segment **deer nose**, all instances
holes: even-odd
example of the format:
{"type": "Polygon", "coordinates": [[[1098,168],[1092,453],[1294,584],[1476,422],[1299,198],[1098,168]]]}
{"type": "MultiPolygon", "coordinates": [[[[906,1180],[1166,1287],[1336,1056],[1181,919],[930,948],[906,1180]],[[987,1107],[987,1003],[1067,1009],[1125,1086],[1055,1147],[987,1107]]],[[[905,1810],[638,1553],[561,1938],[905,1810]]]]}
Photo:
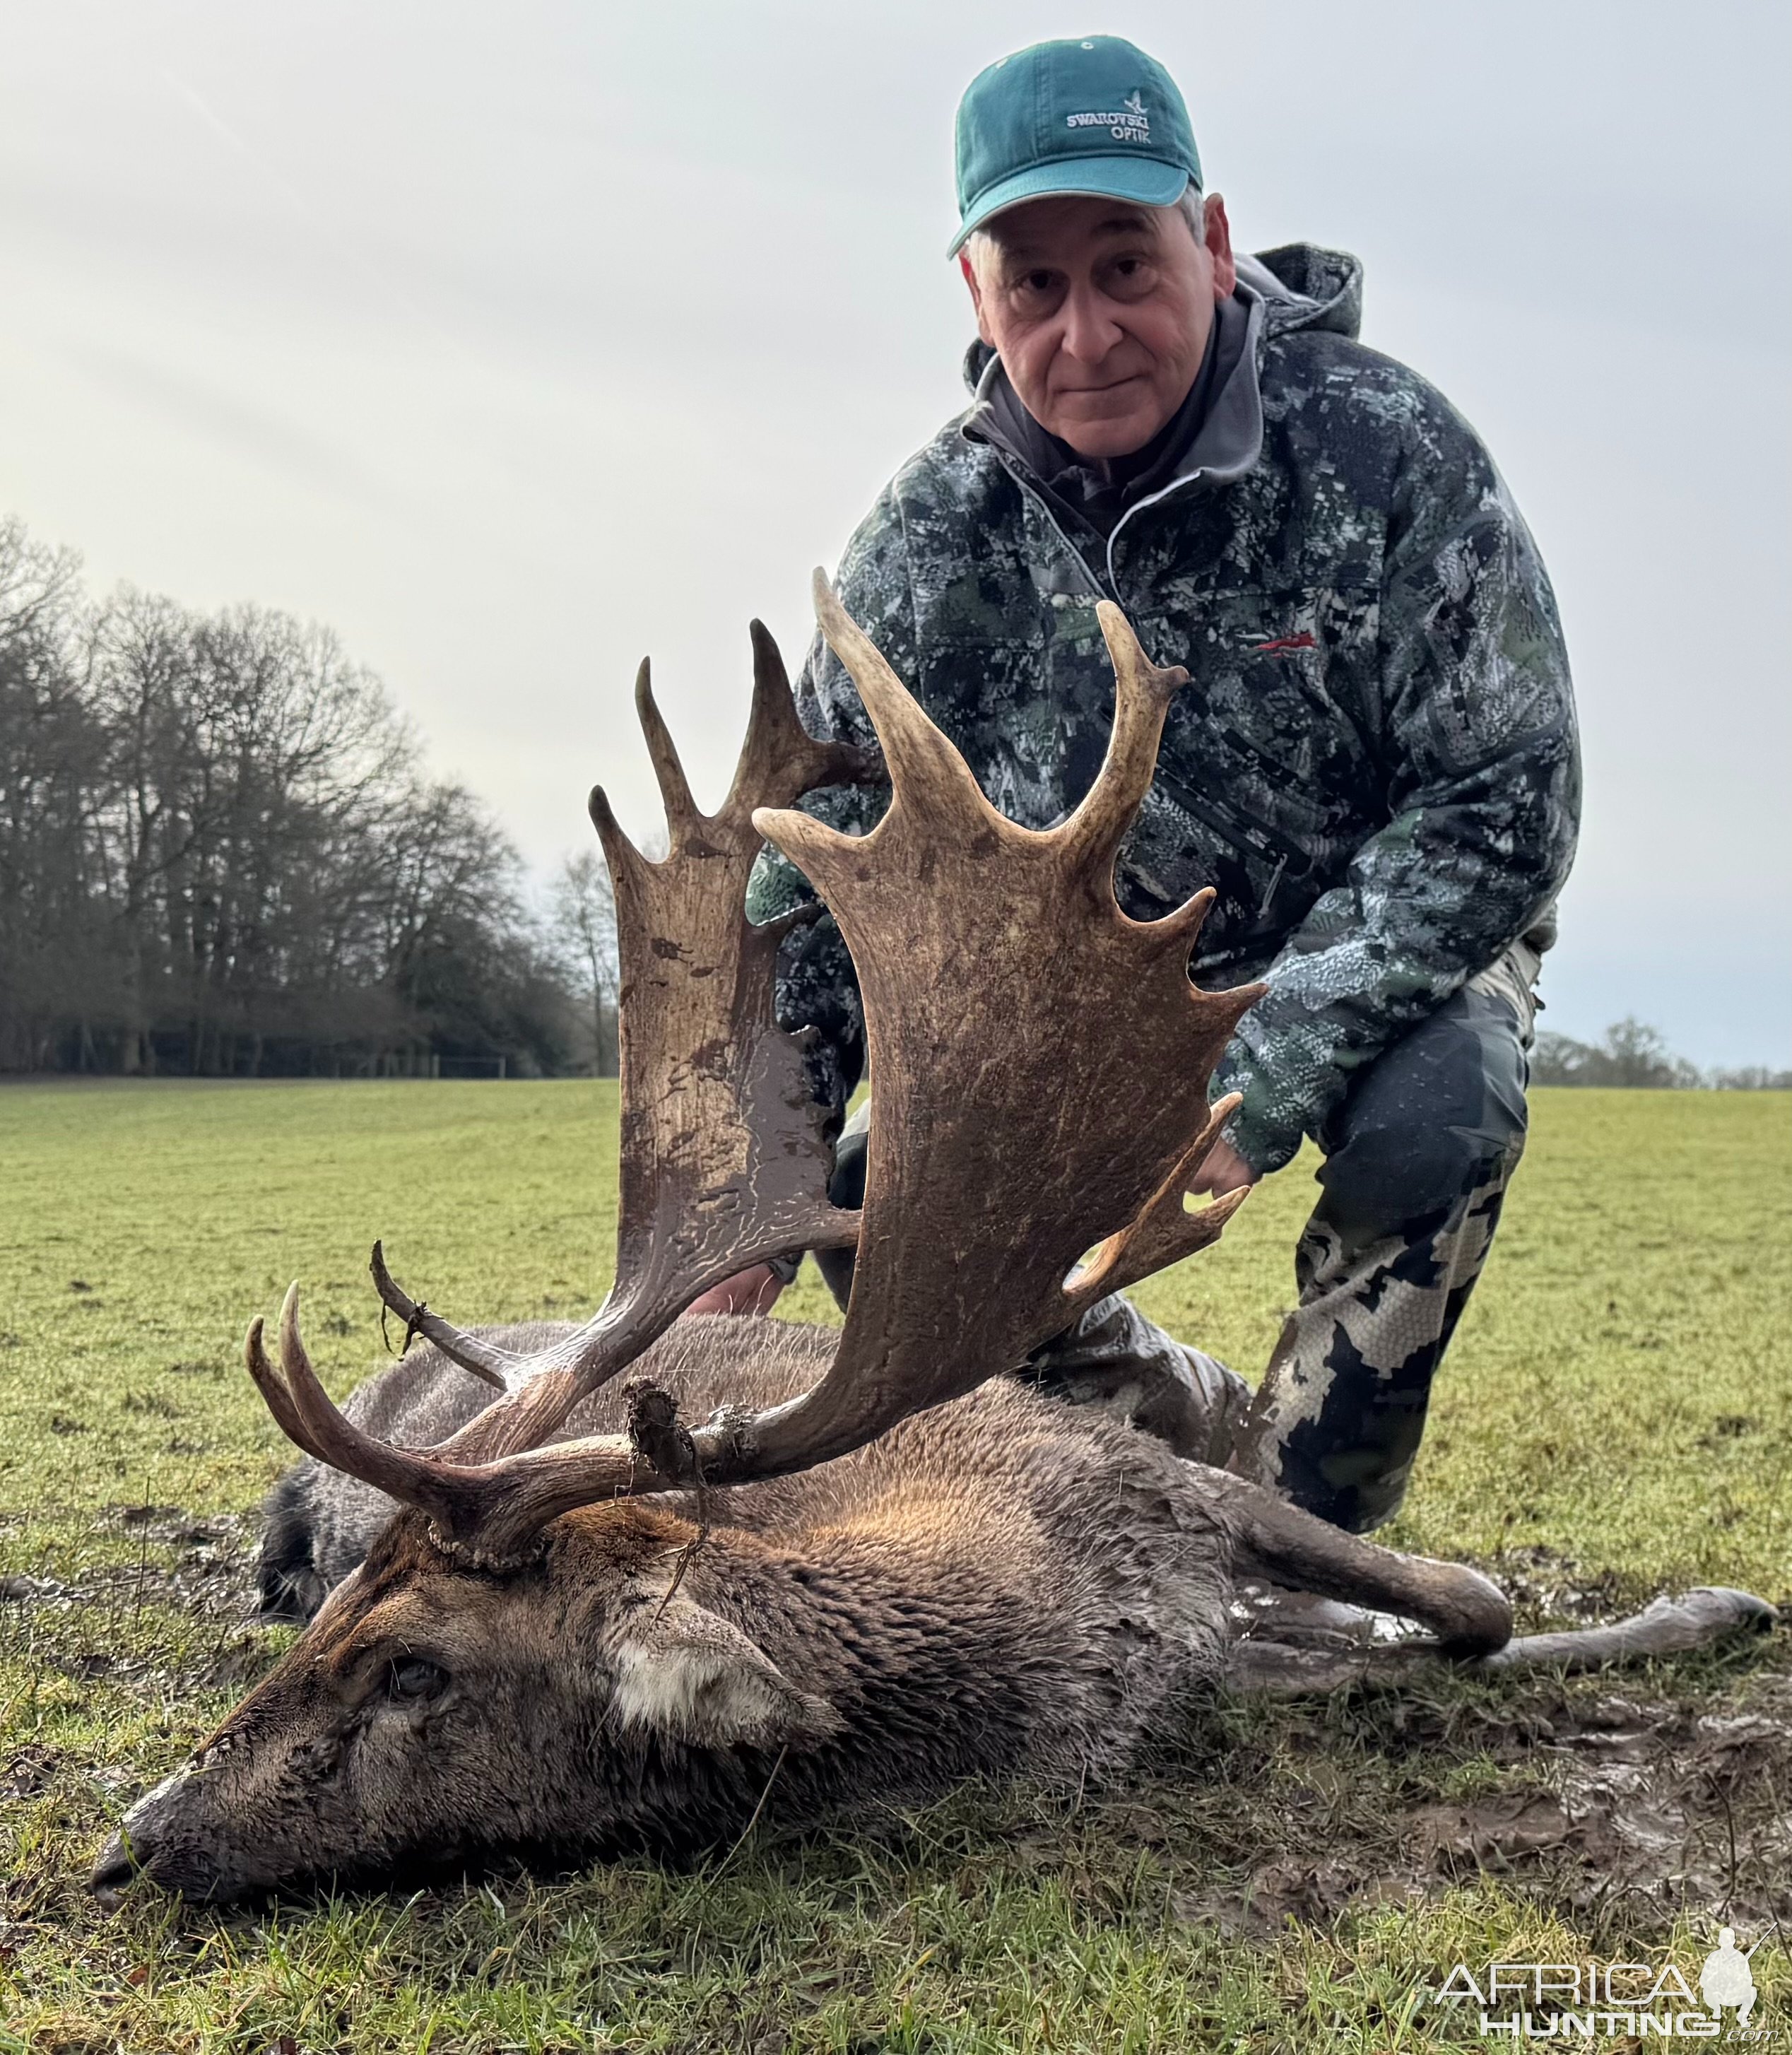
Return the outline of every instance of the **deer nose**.
{"type": "Polygon", "coordinates": [[[141,1838],[134,1836],[129,1845],[122,1834],[114,1836],[97,1858],[88,1879],[88,1887],[107,1911],[116,1909],[124,1889],[144,1863],[148,1852],[141,1838]]]}
{"type": "Polygon", "coordinates": [[[182,1797],[191,1790],[195,1773],[191,1763],[182,1766],[132,1805],[124,1814],[118,1832],[98,1856],[89,1879],[89,1888],[109,1911],[115,1907],[124,1887],[137,1876],[148,1876],[166,1887],[202,1893],[209,1887],[210,1875],[199,1873],[206,1867],[170,1847],[169,1826],[176,1826],[175,1844],[187,1838],[179,1832],[182,1797]],[[171,1863],[171,1852],[179,1858],[171,1863]]]}
{"type": "Polygon", "coordinates": [[[104,1911],[117,1911],[128,1887],[140,1879],[191,1899],[212,1899],[235,1895],[209,1852],[184,1845],[184,1837],[158,1838],[141,1824],[126,1820],[123,1830],[109,1841],[95,1860],[87,1884],[104,1911]]]}

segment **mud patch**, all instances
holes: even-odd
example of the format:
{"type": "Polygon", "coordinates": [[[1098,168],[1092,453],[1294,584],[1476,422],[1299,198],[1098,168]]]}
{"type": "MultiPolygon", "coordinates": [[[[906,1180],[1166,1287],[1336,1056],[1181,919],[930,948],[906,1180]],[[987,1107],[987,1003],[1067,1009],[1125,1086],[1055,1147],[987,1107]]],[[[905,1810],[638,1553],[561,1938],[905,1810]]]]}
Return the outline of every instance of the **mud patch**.
{"type": "Polygon", "coordinates": [[[136,1562],[89,1566],[69,1579],[17,1573],[0,1578],[0,1603],[12,1601],[30,1610],[61,1611],[116,1603],[122,1595],[134,1603],[160,1604],[207,1621],[253,1619],[257,1607],[256,1568],[260,1540],[257,1522],[251,1517],[223,1513],[199,1517],[174,1505],[115,1505],[105,1507],[102,1517],[117,1524],[142,1551],[136,1562]]]}
{"type": "Polygon", "coordinates": [[[105,1513],[138,1550],[136,1561],[88,1564],[67,1577],[15,1572],[0,1579],[0,1629],[22,1635],[43,1666],[74,1682],[115,1686],[144,1694],[235,1689],[259,1678],[274,1660],[275,1646],[259,1622],[256,1574],[259,1534],[253,1518],[231,1514],[195,1516],[175,1505],[114,1505],[105,1513]],[[157,1639],[168,1643],[170,1654],[158,1653],[157,1639]]]}
{"type": "Polygon", "coordinates": [[[15,1749],[0,1766],[0,1801],[21,1802],[36,1797],[49,1788],[57,1776],[62,1761],[61,1752],[46,1745],[32,1743],[15,1749]]]}
{"type": "Polygon", "coordinates": [[[1519,1634],[1603,1623],[1640,1606],[1654,1595],[1610,1569],[1589,1571],[1569,1556],[1544,1544],[1503,1548],[1493,1557],[1476,1564],[1500,1585],[1513,1604],[1519,1634]]]}
{"type": "Polygon", "coordinates": [[[1411,1903],[1435,1893],[1431,1881],[1380,1869],[1360,1851],[1320,1856],[1307,1854],[1281,1856],[1255,1869],[1241,1895],[1212,1891],[1178,1896],[1171,1902],[1178,1918],[1196,1923],[1211,1924],[1229,1934],[1262,1941],[1293,1920],[1316,1927],[1327,1928],[1345,1911],[1389,1903],[1411,1903]]]}
{"type": "Polygon", "coordinates": [[[1669,1916],[1676,1908],[1703,1908],[1757,1931],[1792,1920],[1792,1676],[1782,1669],[1755,1671],[1719,1709],[1685,1700],[1542,1687],[1453,1726],[1452,1747],[1478,1743],[1508,1776],[1467,1799],[1420,1805],[1408,1816],[1396,1882],[1418,1889],[1491,1872],[1536,1890],[1557,1907],[1590,1920],[1625,1896],[1669,1916]]]}

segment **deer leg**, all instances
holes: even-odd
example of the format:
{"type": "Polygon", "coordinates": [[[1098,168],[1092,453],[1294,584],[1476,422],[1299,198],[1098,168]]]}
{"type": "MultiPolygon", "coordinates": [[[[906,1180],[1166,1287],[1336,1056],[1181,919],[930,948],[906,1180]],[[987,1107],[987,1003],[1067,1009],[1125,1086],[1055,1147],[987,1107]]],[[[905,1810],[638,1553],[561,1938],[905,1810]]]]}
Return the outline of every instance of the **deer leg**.
{"type": "Polygon", "coordinates": [[[1326,1646],[1295,1646],[1271,1639],[1242,1640],[1233,1646],[1226,1674],[1230,1689],[1243,1694],[1286,1698],[1325,1694],[1349,1686],[1394,1686],[1421,1674],[1509,1675],[1539,1671],[1578,1672],[1701,1649],[1744,1632],[1770,1631],[1780,1618],[1775,1607],[1752,1594],[1727,1588],[1695,1588],[1679,1598],[1660,1596],[1640,1613],[1601,1627],[1519,1637],[1478,1658],[1453,1661],[1438,1643],[1420,1639],[1377,1647],[1353,1646],[1339,1638],[1326,1646]]]}
{"type": "Polygon", "coordinates": [[[1201,1490],[1218,1511],[1233,1544],[1235,1575],[1259,1574],[1289,1589],[1401,1616],[1430,1629],[1443,1647],[1455,1654],[1485,1655],[1510,1639],[1512,1616],[1510,1602],[1494,1583],[1467,1566],[1397,1552],[1350,1534],[1228,1473],[1198,1467],[1201,1490]]]}
{"type": "Polygon", "coordinates": [[[1692,1588],[1679,1599],[1662,1594],[1636,1615],[1599,1627],[1518,1637],[1484,1659],[1480,1667],[1502,1673],[1558,1666],[1577,1670],[1672,1655],[1700,1648],[1743,1631],[1766,1632],[1778,1624],[1780,1616],[1775,1607],[1752,1593],[1723,1586],[1692,1588]]]}

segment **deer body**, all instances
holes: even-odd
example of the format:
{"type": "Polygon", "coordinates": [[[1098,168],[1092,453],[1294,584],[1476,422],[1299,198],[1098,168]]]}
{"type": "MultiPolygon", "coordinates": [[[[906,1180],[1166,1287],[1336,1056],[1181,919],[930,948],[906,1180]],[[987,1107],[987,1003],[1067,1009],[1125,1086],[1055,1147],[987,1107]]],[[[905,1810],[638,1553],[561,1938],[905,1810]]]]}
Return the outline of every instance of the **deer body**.
{"type": "MultiPolygon", "coordinates": [[[[223,1896],[302,1876],[518,1847],[594,1853],[632,1846],[684,1850],[738,1835],[764,1799],[767,1818],[811,1822],[851,1805],[926,1794],[968,1776],[1027,1772],[1072,1781],[1112,1773],[1176,1728],[1181,1708],[1224,1668],[1233,1548],[1224,1510],[1201,1490],[1202,1472],[1146,1435],[997,1379],[824,1466],[706,1494],[710,1528],[699,1545],[694,1494],[610,1501],[554,1521],[537,1558],[499,1579],[459,1568],[431,1544],[423,1519],[324,1466],[302,1463],[275,1490],[266,1556],[274,1589],[299,1601],[351,1578],[247,1706],[254,1750],[221,1747],[142,1802],[125,1825],[143,1868],[193,1895],[223,1896]],[[407,1692],[412,1665],[439,1690],[407,1692]]],[[[694,1418],[724,1401],[769,1406],[810,1387],[832,1353],[834,1334],[763,1319],[710,1316],[679,1323],[641,1364],[694,1418]]],[[[450,1432],[483,1397],[476,1382],[430,1349],[368,1381],[349,1403],[357,1424],[402,1438],[450,1432]]],[[[566,1423],[573,1434],[620,1425],[625,1401],[606,1386],[566,1423]]],[[[491,1334],[499,1346],[545,1346],[563,1331],[547,1327],[491,1334]]]]}
{"type": "MultiPolygon", "coordinates": [[[[1127,1430],[1094,1408],[1068,1406],[1000,1379],[948,1405],[906,1420],[881,1440],[815,1469],[708,1494],[711,1532],[697,1560],[718,1561],[731,1544],[752,1539],[795,1552],[835,1551],[831,1574],[846,1603],[864,1593],[866,1631],[878,1631],[875,1607],[885,1588],[903,1618],[930,1615],[949,1640],[961,1619],[976,1646],[997,1630],[973,1619],[985,1596],[999,1588],[1005,1610],[1035,1615],[1076,1635],[1084,1602],[1108,1592],[1155,1647],[1178,1645],[1182,1588],[1202,1582],[1190,1552],[1214,1553],[1215,1509],[1190,1497],[1193,1472],[1155,1440],[1127,1430]],[[974,1565],[968,1589],[958,1573],[967,1554],[974,1565]]],[[[270,1616],[307,1619],[364,1559],[398,1508],[383,1493],[308,1458],[290,1469],[268,1497],[261,1571],[264,1609],[270,1616]]],[[[710,1315],[682,1321],[641,1358],[638,1369],[697,1418],[727,1402],[768,1406],[810,1388],[835,1345],[831,1331],[754,1317],[710,1315]]],[[[479,1412],[488,1394],[434,1348],[423,1347],[357,1386],[344,1409],[357,1426],[408,1446],[443,1441],[479,1412]]],[[[555,1439],[618,1430],[627,1412],[623,1392],[608,1386],[579,1405],[555,1439]]],[[[1214,1670],[1229,1580],[1214,1572],[1197,1599],[1209,1676],[1214,1670]]],[[[573,1330],[543,1322],[484,1332],[499,1347],[543,1348],[573,1330]]],[[[696,1529],[693,1494],[661,1494],[655,1505],[696,1529]]]]}

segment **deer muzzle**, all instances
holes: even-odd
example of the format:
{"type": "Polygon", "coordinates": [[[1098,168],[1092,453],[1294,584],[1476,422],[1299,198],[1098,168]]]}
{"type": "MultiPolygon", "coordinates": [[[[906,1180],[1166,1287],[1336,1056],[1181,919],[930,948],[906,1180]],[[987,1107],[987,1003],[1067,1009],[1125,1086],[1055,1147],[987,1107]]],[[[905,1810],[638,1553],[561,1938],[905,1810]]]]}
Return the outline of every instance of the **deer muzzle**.
{"type": "Polygon", "coordinates": [[[117,1832],[98,1856],[89,1879],[89,1887],[107,1911],[116,1909],[126,1887],[140,1876],[187,1898],[215,1900],[234,1897],[254,1887],[255,1879],[234,1876],[218,1852],[217,1828],[221,1824],[204,1769],[190,1761],[143,1796],[124,1815],[117,1832]]]}

